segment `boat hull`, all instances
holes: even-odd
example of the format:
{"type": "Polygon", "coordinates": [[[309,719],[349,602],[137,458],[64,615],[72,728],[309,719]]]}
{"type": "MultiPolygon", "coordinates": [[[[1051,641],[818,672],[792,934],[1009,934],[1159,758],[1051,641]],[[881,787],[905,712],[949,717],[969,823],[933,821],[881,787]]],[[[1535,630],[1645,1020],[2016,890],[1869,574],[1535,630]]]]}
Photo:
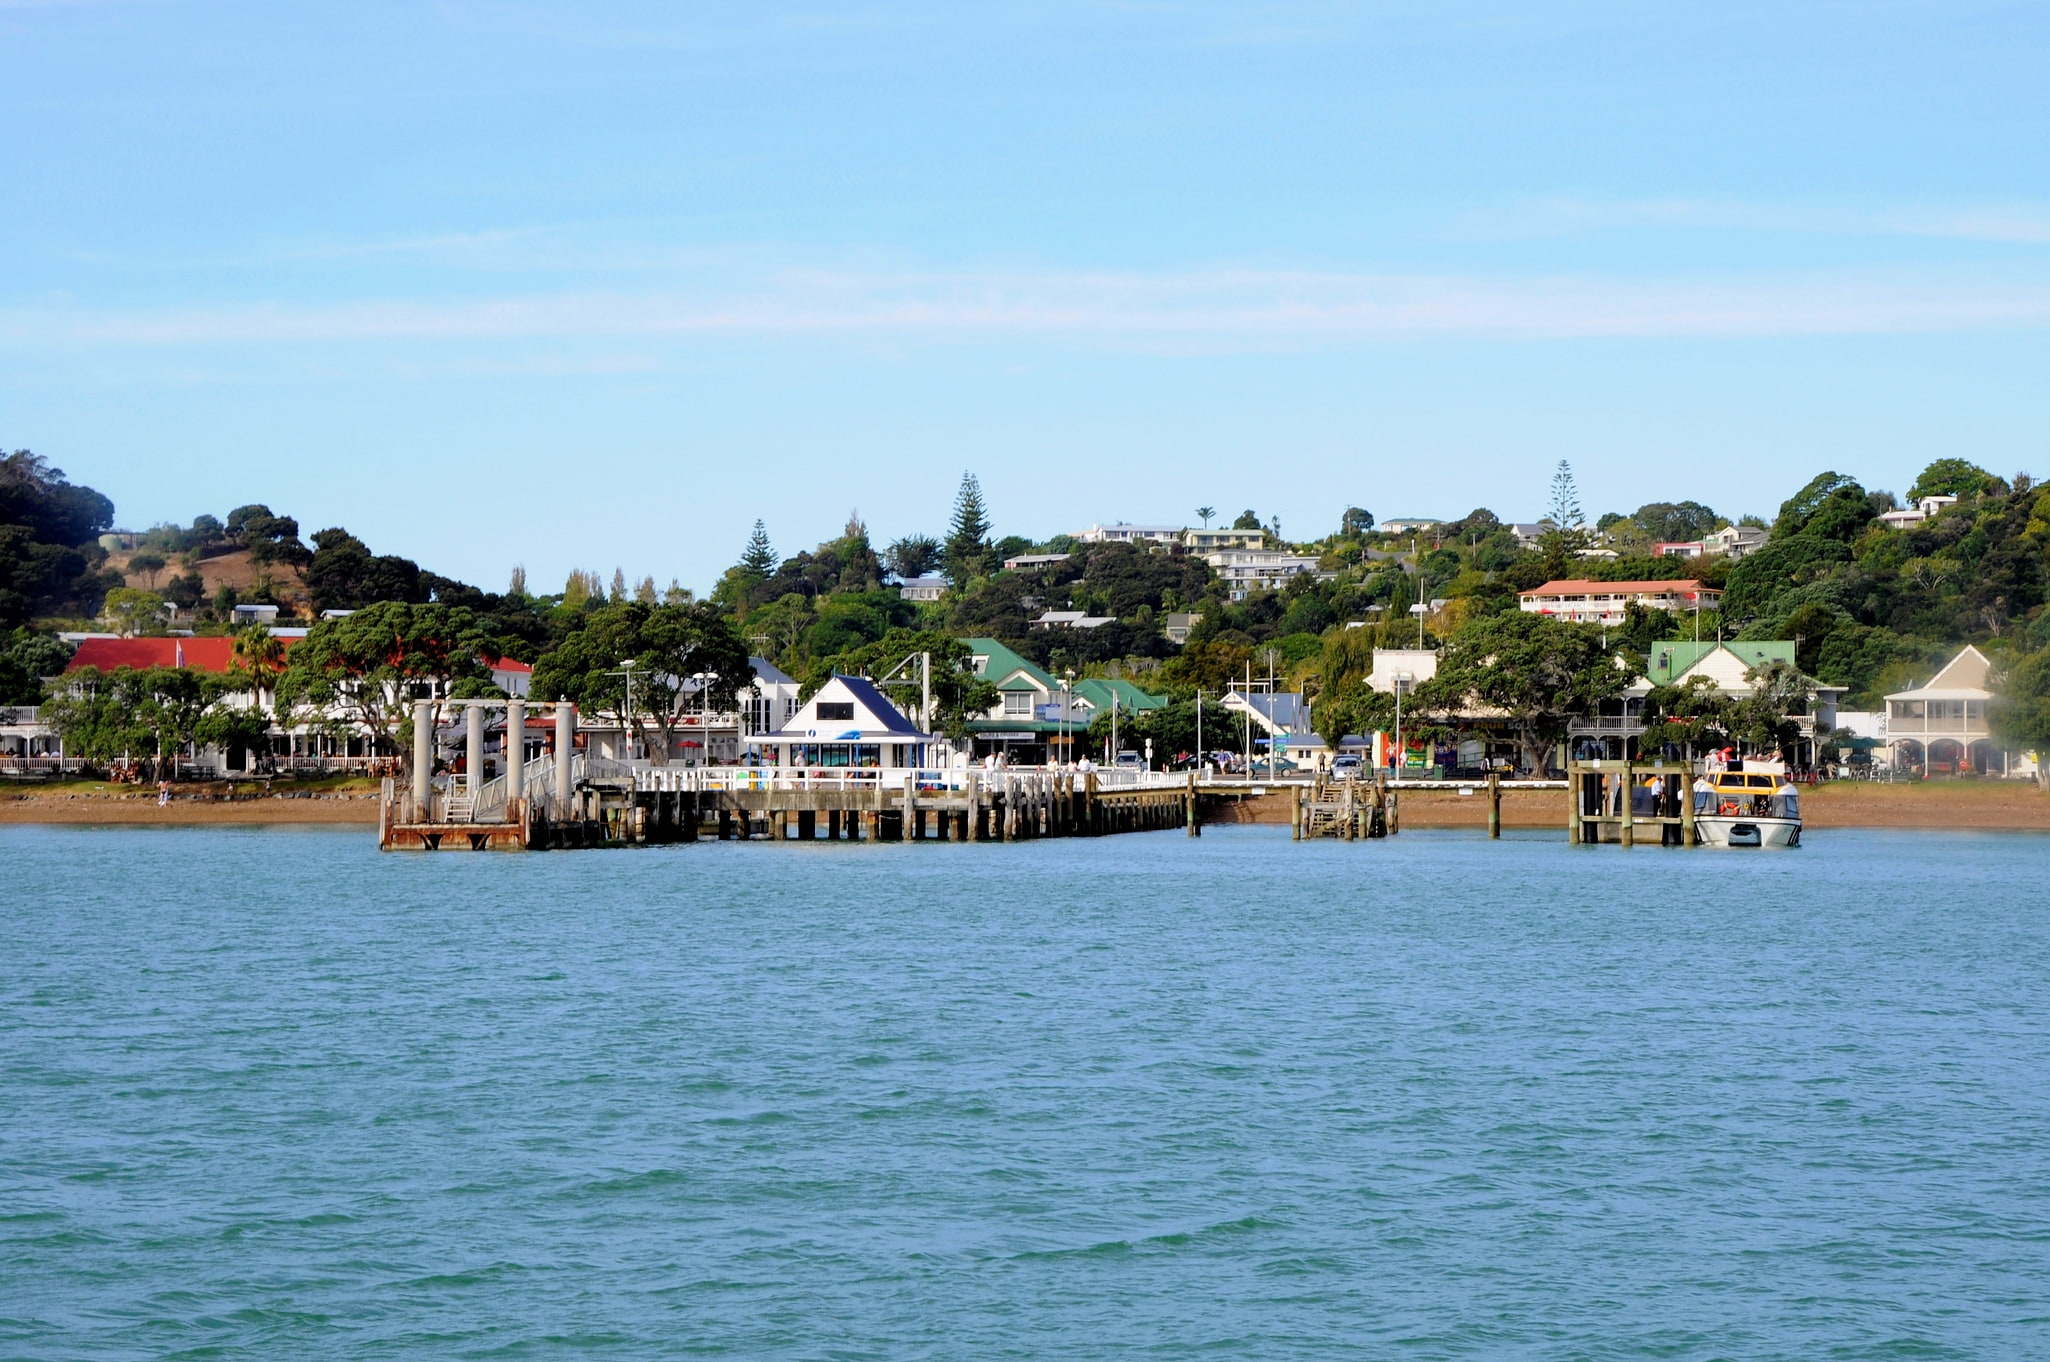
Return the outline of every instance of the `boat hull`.
{"type": "Polygon", "coordinates": [[[1744,848],[1753,847],[1772,848],[1798,847],[1802,823],[1797,819],[1752,816],[1698,815],[1695,821],[1698,839],[1703,845],[1744,848]]]}

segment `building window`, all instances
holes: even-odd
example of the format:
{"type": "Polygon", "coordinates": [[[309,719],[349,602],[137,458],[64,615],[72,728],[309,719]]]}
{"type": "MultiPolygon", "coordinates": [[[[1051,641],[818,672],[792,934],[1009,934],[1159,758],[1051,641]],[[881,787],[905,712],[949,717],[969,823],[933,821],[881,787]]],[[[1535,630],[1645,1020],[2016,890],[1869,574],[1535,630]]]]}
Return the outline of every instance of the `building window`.
{"type": "Polygon", "coordinates": [[[1006,717],[1030,717],[1033,711],[1031,692],[1005,692],[1003,698],[1003,711],[1006,717]]]}
{"type": "Polygon", "coordinates": [[[850,702],[820,702],[817,707],[818,719],[823,722],[852,721],[854,717],[854,705],[850,702]]]}

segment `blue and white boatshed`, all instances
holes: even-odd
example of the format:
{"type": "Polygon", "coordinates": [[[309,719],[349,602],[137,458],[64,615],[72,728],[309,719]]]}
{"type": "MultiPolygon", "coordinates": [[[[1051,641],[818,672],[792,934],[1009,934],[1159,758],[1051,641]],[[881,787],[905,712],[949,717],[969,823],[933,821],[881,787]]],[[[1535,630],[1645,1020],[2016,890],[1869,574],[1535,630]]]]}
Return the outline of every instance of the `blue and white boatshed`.
{"type": "Polygon", "coordinates": [[[757,739],[779,766],[826,768],[893,768],[922,767],[943,759],[942,740],[919,730],[865,677],[835,675],[777,731],[757,739]]]}

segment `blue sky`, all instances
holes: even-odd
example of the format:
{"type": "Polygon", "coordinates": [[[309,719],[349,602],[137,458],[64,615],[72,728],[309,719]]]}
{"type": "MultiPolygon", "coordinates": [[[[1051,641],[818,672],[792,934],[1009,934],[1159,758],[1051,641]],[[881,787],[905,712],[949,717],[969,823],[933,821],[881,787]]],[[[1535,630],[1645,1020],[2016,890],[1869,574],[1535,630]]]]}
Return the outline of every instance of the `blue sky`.
{"type": "Polygon", "coordinates": [[[545,588],[578,566],[709,586],[760,517],[786,553],[828,537],[857,508],[877,538],[942,529],[962,470],[980,475],[1000,531],[1041,537],[1099,520],[1185,521],[1200,504],[1278,516],[1289,535],[1324,533],[1348,503],[1392,515],[1541,514],[1552,464],[1571,459],[1590,512],[1694,496],[1729,514],[1765,511],[1826,466],[1901,491],[1929,458],[1962,454],[2002,473],[2050,468],[2050,13],[2041,4],[1945,3],[1147,3],[710,5],[1,3],[0,443],[33,449],[112,496],[131,527],[255,501],[492,587],[518,562],[545,588]]]}

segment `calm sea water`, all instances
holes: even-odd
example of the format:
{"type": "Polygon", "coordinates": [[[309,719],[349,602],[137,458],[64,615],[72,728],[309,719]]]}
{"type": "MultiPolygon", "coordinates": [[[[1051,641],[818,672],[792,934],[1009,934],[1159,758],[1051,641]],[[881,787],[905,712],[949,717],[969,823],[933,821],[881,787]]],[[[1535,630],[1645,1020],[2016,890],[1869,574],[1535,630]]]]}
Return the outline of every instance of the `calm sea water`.
{"type": "Polygon", "coordinates": [[[2050,1352],[2050,839],[1823,832],[1792,854],[1602,848],[1413,832],[1385,844],[1300,844],[1265,828],[1002,846],[701,845],[610,854],[381,856],[358,830],[0,830],[0,1358],[787,1357],[2021,1358],[2050,1352]]]}

